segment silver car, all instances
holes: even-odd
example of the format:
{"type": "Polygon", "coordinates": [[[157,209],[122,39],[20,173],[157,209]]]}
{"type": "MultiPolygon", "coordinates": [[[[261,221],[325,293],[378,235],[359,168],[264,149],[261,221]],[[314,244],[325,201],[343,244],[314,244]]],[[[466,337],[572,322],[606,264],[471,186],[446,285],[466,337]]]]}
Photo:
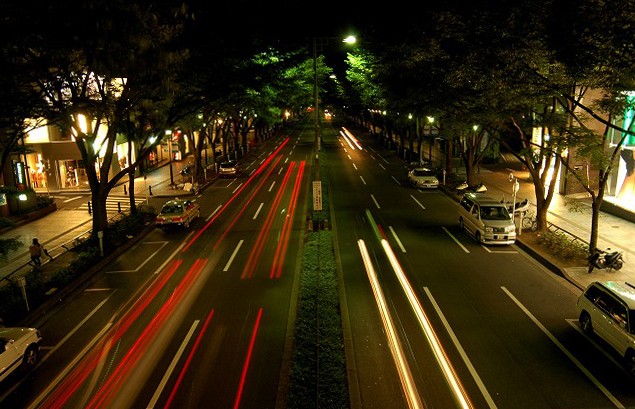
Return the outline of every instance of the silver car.
{"type": "Polygon", "coordinates": [[[627,282],[607,281],[597,281],[590,284],[579,298],[577,302],[577,307],[580,313],[579,320],[582,330],[589,335],[595,334],[604,340],[622,356],[628,371],[635,376],[635,285],[627,282]]]}
{"type": "Polygon", "coordinates": [[[408,174],[408,179],[410,183],[414,186],[418,188],[438,188],[439,181],[435,174],[434,170],[428,168],[422,167],[411,169],[408,174]]]}

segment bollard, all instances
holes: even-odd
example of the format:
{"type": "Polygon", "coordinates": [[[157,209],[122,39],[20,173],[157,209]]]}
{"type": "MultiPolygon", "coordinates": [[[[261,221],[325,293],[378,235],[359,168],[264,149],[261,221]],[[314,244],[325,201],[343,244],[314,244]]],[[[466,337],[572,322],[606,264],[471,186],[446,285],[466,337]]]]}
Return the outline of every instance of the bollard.
{"type": "Polygon", "coordinates": [[[149,195],[152,196],[153,195],[151,185],[149,185],[148,189],[149,187],[149,195]]]}
{"type": "Polygon", "coordinates": [[[124,195],[127,195],[127,188],[125,184],[123,185],[124,195]]]}
{"type": "Polygon", "coordinates": [[[122,213],[121,204],[118,200],[117,205],[118,209],[118,213],[122,213]]]}
{"type": "Polygon", "coordinates": [[[88,201],[88,213],[89,215],[92,214],[91,203],[92,202],[88,201]]]}

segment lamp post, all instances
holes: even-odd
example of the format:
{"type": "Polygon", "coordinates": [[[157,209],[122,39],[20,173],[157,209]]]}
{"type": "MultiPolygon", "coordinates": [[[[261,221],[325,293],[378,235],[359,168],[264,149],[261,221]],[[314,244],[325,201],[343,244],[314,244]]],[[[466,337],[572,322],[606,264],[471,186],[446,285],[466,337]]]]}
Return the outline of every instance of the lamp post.
{"type": "Polygon", "coordinates": [[[172,165],[172,131],[170,130],[166,130],[165,133],[168,137],[167,139],[168,147],[169,163],[170,185],[172,188],[174,185],[174,181],[172,165]]]}
{"type": "Polygon", "coordinates": [[[317,39],[315,36],[313,39],[313,59],[314,81],[314,116],[315,138],[316,160],[319,151],[321,150],[320,134],[319,129],[319,109],[318,86],[317,61],[317,39]]]}
{"type": "MultiPolygon", "coordinates": [[[[509,175],[509,180],[512,184],[512,194],[513,198],[512,205],[512,221],[516,224],[515,216],[516,210],[516,199],[517,193],[519,190],[519,183],[516,177],[511,173],[509,175]]],[[[518,226],[518,235],[520,236],[522,233],[522,215],[521,213],[520,222],[518,226]]]]}
{"type": "MultiPolygon", "coordinates": [[[[316,161],[318,157],[318,153],[321,149],[321,143],[319,117],[319,103],[317,59],[317,43],[319,39],[322,46],[322,40],[334,39],[331,37],[313,37],[313,58],[314,84],[314,105],[315,113],[314,117],[315,125],[315,139],[316,161]]],[[[348,36],[341,41],[345,43],[352,44],[356,42],[356,37],[352,36],[348,36]]]]}

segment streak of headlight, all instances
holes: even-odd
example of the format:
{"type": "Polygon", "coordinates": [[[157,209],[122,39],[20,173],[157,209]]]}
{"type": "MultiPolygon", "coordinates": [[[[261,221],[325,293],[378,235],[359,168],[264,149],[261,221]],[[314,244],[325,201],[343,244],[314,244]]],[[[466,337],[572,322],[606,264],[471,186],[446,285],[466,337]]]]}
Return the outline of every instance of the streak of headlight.
{"type": "Polygon", "coordinates": [[[237,393],[233,407],[233,409],[238,409],[240,405],[241,400],[245,382],[250,363],[251,358],[253,351],[254,346],[261,319],[262,319],[263,311],[262,306],[259,310],[254,326],[251,337],[247,355],[244,363],[239,385],[237,393]]]}
{"type": "Polygon", "coordinates": [[[283,262],[288,246],[292,224],[301,186],[302,186],[302,180],[305,167],[305,161],[302,161],[299,167],[295,182],[293,191],[289,203],[289,212],[287,216],[284,220],[281,237],[279,241],[279,244],[276,249],[269,278],[280,278],[282,274],[282,270],[283,262]]]}
{"type": "Polygon", "coordinates": [[[154,342],[157,334],[188,292],[205,265],[207,260],[197,259],[190,269],[174,290],[173,296],[166,302],[152,319],[116,367],[110,374],[105,382],[101,386],[86,407],[89,408],[104,408],[115,407],[119,405],[113,405],[112,400],[116,398],[125,399],[129,394],[121,393],[122,387],[139,387],[136,382],[129,382],[128,380],[134,372],[135,366],[139,361],[145,355],[144,351],[154,342]]]}
{"type": "Polygon", "coordinates": [[[255,270],[267,237],[269,234],[271,226],[272,225],[280,202],[293,170],[295,166],[295,162],[292,161],[285,175],[276,195],[263,225],[260,230],[259,235],[241,275],[241,279],[252,278],[255,270]]]}
{"type": "Polygon", "coordinates": [[[190,327],[186,335],[182,341],[177,351],[173,357],[169,365],[157,387],[153,395],[146,408],[147,409],[153,409],[162,393],[164,388],[175,369],[188,344],[200,322],[200,320],[195,320],[190,327]]]}
{"type": "Polygon", "coordinates": [[[369,220],[371,227],[373,230],[377,239],[380,240],[384,237],[383,232],[381,232],[374,220],[374,219],[369,209],[366,209],[365,214],[366,212],[366,215],[369,220]]]}
{"type": "Polygon", "coordinates": [[[413,380],[411,372],[400,343],[395,326],[392,319],[380,284],[373,267],[364,241],[360,239],[358,242],[359,249],[366,269],[379,311],[387,336],[389,347],[397,368],[406,399],[410,408],[421,408],[423,406],[413,380]]]}
{"type": "Polygon", "coordinates": [[[352,141],[357,147],[360,150],[362,150],[361,144],[360,144],[358,139],[349,131],[345,128],[343,126],[342,130],[343,129],[345,133],[352,141]]]}
{"type": "MultiPolygon", "coordinates": [[[[200,229],[183,249],[184,253],[204,232],[228,206],[251,182],[254,178],[262,172],[277,155],[277,154],[288,142],[290,138],[286,138],[280,145],[260,166],[244,183],[238,191],[234,194],[220,211],[200,229]]],[[[274,168],[281,159],[281,157],[278,157],[275,164],[271,167],[274,168]]],[[[263,183],[266,177],[261,181],[259,187],[263,183]]],[[[267,175],[271,173],[273,169],[270,169],[267,175]]],[[[255,195],[255,191],[251,196],[255,195]]]]}
{"type": "Polygon", "coordinates": [[[196,340],[194,345],[191,350],[185,363],[173,388],[167,401],[165,407],[166,409],[170,407],[174,400],[179,387],[193,359],[195,353],[198,349],[203,338],[214,314],[214,309],[208,315],[204,324],[196,340]]]}
{"type": "Polygon", "coordinates": [[[352,143],[348,138],[346,134],[342,131],[340,131],[340,134],[347,143],[352,150],[355,150],[355,148],[352,143]]]}
{"type": "Polygon", "coordinates": [[[182,260],[175,260],[168,264],[164,271],[148,290],[141,296],[137,300],[134,305],[130,308],[129,312],[119,323],[117,329],[104,344],[101,348],[95,348],[89,357],[88,357],[65,378],[63,383],[55,389],[55,393],[47,399],[43,408],[63,408],[68,400],[78,389],[110,351],[109,346],[117,343],[121,337],[138,317],[143,313],[152,300],[171,278],[174,273],[182,263],[182,260]]]}
{"type": "Polygon", "coordinates": [[[463,408],[471,408],[473,407],[466,392],[448,358],[446,353],[441,344],[410,284],[387,240],[382,239],[381,243],[384,250],[413,310],[428,341],[433,350],[435,357],[458,404],[463,408]]]}

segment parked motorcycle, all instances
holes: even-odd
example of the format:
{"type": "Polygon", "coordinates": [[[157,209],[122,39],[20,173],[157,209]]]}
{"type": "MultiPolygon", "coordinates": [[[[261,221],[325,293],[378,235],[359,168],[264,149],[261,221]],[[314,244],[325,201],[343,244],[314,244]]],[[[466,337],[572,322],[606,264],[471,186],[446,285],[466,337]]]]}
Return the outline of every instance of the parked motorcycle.
{"type": "Polygon", "coordinates": [[[623,265],[623,253],[618,251],[609,251],[612,249],[608,248],[608,249],[604,251],[597,249],[593,254],[588,257],[589,266],[588,269],[588,273],[592,272],[594,268],[602,269],[617,270],[621,269],[623,265]]]}
{"type": "Polygon", "coordinates": [[[512,211],[516,214],[525,213],[529,210],[530,204],[528,199],[524,199],[523,201],[516,202],[514,206],[511,202],[506,202],[503,200],[500,202],[506,204],[507,207],[510,214],[512,213],[512,211]]]}
{"type": "Polygon", "coordinates": [[[456,189],[457,189],[457,194],[461,194],[470,192],[477,193],[483,193],[487,191],[487,188],[482,182],[477,185],[470,187],[467,182],[468,181],[464,181],[458,185],[456,189]]]}

